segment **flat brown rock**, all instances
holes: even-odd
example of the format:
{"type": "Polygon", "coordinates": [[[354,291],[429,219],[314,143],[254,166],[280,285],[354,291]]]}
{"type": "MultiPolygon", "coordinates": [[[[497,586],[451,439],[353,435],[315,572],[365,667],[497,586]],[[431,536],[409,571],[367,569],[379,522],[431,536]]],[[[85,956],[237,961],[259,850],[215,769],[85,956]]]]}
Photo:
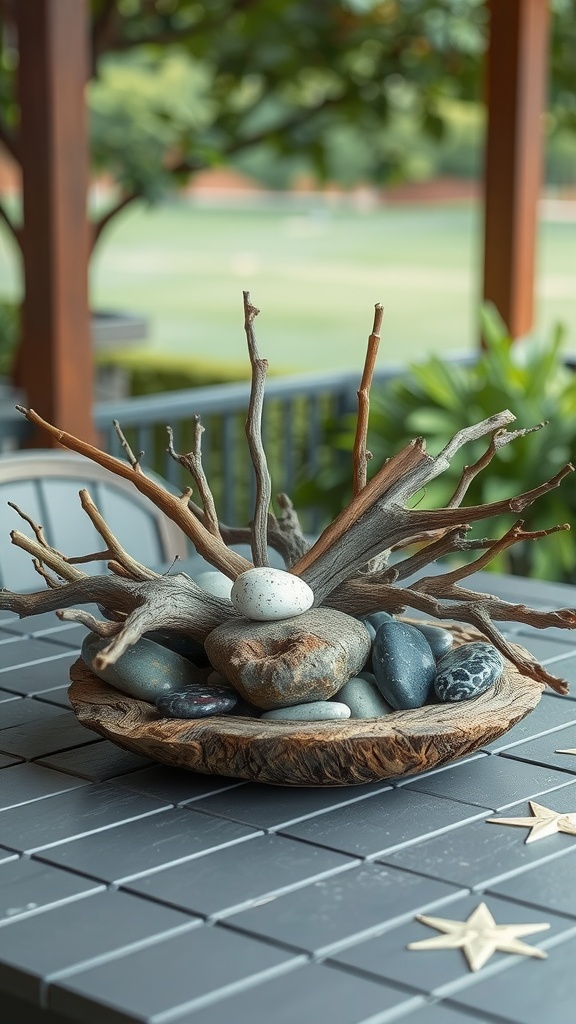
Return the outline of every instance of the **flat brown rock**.
{"type": "Polygon", "coordinates": [[[249,703],[266,710],[307,702],[330,699],[350,677],[362,669],[370,650],[370,639],[364,625],[345,613],[326,608],[315,608],[299,616],[275,622],[255,622],[244,618],[231,620],[215,628],[206,638],[205,647],[211,663],[240,693],[249,703]]]}

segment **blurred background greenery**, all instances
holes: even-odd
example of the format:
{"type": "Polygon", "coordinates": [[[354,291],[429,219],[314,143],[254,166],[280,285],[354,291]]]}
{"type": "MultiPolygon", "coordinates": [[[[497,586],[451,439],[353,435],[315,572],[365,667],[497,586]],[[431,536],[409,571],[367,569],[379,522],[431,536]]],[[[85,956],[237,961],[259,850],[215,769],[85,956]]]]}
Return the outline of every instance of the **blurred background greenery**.
{"type": "MultiPolygon", "coordinates": [[[[487,37],[487,8],[483,0],[214,0],[208,5],[193,0],[92,0],[93,77],[88,87],[94,179],[91,204],[96,249],[91,272],[92,307],[133,310],[150,318],[151,339],[140,355],[157,366],[159,353],[226,363],[234,376],[242,359],[240,289],[250,286],[265,315],[260,320],[267,355],[278,370],[358,365],[373,302],[386,305],[386,340],[382,358],[393,362],[422,353],[470,348],[478,339],[479,215],[474,197],[459,203],[406,203],[406,183],[417,187],[417,196],[432,196],[425,183],[449,181],[445,196],[472,196],[482,168],[484,124],[482,69],[487,37]],[[206,189],[218,169],[251,186],[240,194],[206,189]]],[[[559,318],[568,326],[568,347],[576,348],[576,300],[571,269],[576,258],[576,215],[569,196],[576,195],[576,0],[551,0],[552,20],[550,100],[546,123],[548,189],[567,197],[561,208],[548,205],[540,230],[538,324],[544,333],[559,318]]],[[[18,125],[17,54],[7,5],[1,12],[0,105],[7,130],[18,125]]],[[[19,250],[0,216],[0,301],[14,304],[22,293],[19,250]]],[[[2,207],[18,224],[18,190],[7,188],[2,207]]],[[[15,316],[7,309],[0,317],[0,337],[15,336],[15,316]]]]}
{"type": "MultiPolygon", "coordinates": [[[[124,367],[133,394],[242,378],[249,374],[243,338],[241,290],[248,287],[263,312],[257,323],[261,349],[275,373],[345,367],[360,371],[375,301],[384,302],[385,318],[380,364],[405,365],[407,371],[374,397],[370,434],[375,466],[414,433],[425,433],[434,452],[460,427],[510,405],[523,427],[548,418],[549,428],[508,447],[471,489],[470,500],[485,501],[534,485],[569,459],[576,433],[576,386],[564,358],[576,348],[576,0],[551,0],[550,100],[544,124],[546,138],[545,180],[538,237],[537,326],[534,338],[512,345],[504,325],[487,309],[482,316],[486,349],[470,366],[448,364],[446,354],[477,351],[480,335],[481,183],[485,124],[483,66],[488,30],[487,4],[482,0],[213,0],[91,0],[92,75],[88,88],[93,178],[89,200],[94,246],[90,275],[92,309],[135,311],[150,320],[150,335],[144,344],[97,353],[99,361],[124,367]]],[[[9,132],[18,126],[17,49],[9,4],[0,7],[0,374],[8,374],[18,335],[18,307],[22,288],[17,153],[10,155],[9,132]]],[[[344,501],[347,484],[334,453],[351,451],[351,427],[347,419],[325,423],[326,472],[302,484],[298,498],[334,514],[344,501]]],[[[557,579],[575,580],[573,542],[561,532],[541,545],[520,545],[498,563],[499,568],[557,579]]],[[[547,498],[530,525],[573,520],[576,494],[571,480],[547,498]]],[[[443,479],[423,500],[444,501],[455,479],[443,479]]]]}

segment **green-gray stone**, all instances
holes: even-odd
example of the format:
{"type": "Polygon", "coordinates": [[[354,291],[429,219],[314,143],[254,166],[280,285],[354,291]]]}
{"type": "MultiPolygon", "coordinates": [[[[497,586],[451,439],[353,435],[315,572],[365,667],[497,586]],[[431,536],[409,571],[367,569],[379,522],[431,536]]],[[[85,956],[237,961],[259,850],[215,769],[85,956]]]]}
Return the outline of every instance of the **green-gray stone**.
{"type": "Polygon", "coordinates": [[[381,625],[385,622],[393,621],[393,617],[391,614],[384,611],[375,611],[355,616],[366,628],[370,636],[371,642],[373,642],[377,631],[381,625]]]}
{"type": "Polygon", "coordinates": [[[184,657],[151,640],[142,638],[129,648],[115,663],[102,670],[96,670],[93,665],[93,660],[100,651],[110,643],[109,638],[103,638],[89,632],[82,643],[82,658],[89,667],[99,678],[120,690],[136,698],[154,703],[161,695],[187,687],[194,683],[204,683],[206,672],[199,669],[184,657]]]}
{"type": "Polygon", "coordinates": [[[453,634],[447,630],[437,626],[413,621],[411,625],[418,629],[424,636],[427,640],[434,656],[436,660],[440,659],[452,649],[454,640],[453,634]]]}
{"type": "Polygon", "coordinates": [[[331,700],[341,702],[350,708],[351,718],[357,719],[380,718],[390,713],[394,710],[385,700],[376,685],[374,676],[370,673],[364,673],[360,676],[351,678],[331,700]],[[372,676],[373,682],[367,677],[372,676]]]}
{"type": "Polygon", "coordinates": [[[265,712],[261,715],[261,719],[276,720],[299,721],[342,720],[350,718],[350,709],[346,704],[330,701],[317,701],[288,707],[280,708],[265,712]]]}

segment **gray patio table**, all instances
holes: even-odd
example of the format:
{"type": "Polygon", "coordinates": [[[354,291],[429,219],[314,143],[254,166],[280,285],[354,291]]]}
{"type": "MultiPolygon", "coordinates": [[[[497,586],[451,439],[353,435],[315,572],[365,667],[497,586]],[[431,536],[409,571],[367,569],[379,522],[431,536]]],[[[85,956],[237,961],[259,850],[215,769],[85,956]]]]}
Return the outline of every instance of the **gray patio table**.
{"type": "MultiPolygon", "coordinates": [[[[576,747],[576,687],[568,698],[545,692],[536,710],[499,740],[455,764],[407,779],[346,788],[278,788],[162,767],[119,748],[79,726],[67,700],[68,670],[77,657],[84,627],[59,622],[52,614],[21,621],[5,612],[0,620],[0,1019],[3,1024],[132,1024],[137,1021],[152,1024],[376,1024],[400,1020],[408,1024],[574,1024],[576,947],[576,836],[559,833],[527,844],[528,828],[486,822],[492,817],[530,817],[529,799],[560,813],[576,813],[576,755],[556,752],[576,747]],[[498,925],[550,926],[525,935],[524,942],[547,954],[546,960],[498,951],[477,972],[470,972],[461,949],[408,950],[408,944],[441,935],[416,915],[464,922],[483,901],[498,925]]],[[[473,585],[516,601],[557,608],[576,603],[573,587],[478,573],[473,585]]],[[[576,684],[576,637],[560,630],[541,632],[514,624],[515,639],[576,684]]]]}

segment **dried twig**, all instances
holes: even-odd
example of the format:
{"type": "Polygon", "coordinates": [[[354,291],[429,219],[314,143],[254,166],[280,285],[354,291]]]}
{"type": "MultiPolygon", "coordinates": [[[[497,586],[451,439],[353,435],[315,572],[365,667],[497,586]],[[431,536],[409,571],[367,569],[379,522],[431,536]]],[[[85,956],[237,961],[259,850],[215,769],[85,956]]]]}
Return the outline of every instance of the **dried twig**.
{"type": "MultiPolygon", "coordinates": [[[[404,504],[425,485],[449,467],[450,460],[464,444],[501,429],[515,418],[507,409],[498,414],[458,432],[435,459],[427,453],[423,439],[419,438],[411,442],[389,460],[322,534],[306,555],[293,566],[292,571],[302,576],[315,592],[317,603],[321,603],[326,594],[372,557],[391,547],[428,531],[460,526],[464,518],[470,521],[507,511],[521,511],[513,505],[481,506],[492,511],[471,516],[471,509],[466,509],[465,516],[457,509],[426,510],[405,508],[404,504]]],[[[545,486],[542,493],[556,485],[555,481],[545,486]]]]}
{"type": "Polygon", "coordinates": [[[494,596],[465,590],[456,586],[441,593],[426,593],[419,590],[419,581],[406,588],[373,583],[360,576],[345,582],[326,599],[325,604],[351,614],[358,614],[379,608],[398,614],[409,608],[416,609],[434,618],[462,621],[476,627],[524,674],[553,688],[556,692],[566,693],[568,689],[566,681],[549,673],[536,659],[526,656],[526,652],[515,645],[508,642],[495,625],[495,621],[513,620],[539,628],[552,626],[568,629],[576,628],[576,609],[565,609],[550,611],[540,611],[502,600],[494,596]]]}
{"type": "Polygon", "coordinates": [[[30,594],[17,594],[4,590],[0,591],[0,609],[8,609],[23,617],[47,611],[58,611],[68,605],[94,603],[117,612],[125,612],[126,616],[106,649],[98,657],[98,667],[102,668],[115,662],[128,647],[149,631],[165,629],[203,641],[214,628],[237,614],[229,601],[224,601],[203,591],[185,574],[175,574],[141,582],[110,576],[85,576],[51,590],[30,594]]]}
{"type": "Polygon", "coordinates": [[[127,553],[108,526],[93,501],[87,489],[81,489],[80,494],[81,505],[98,532],[108,546],[106,551],[90,556],[69,559],[71,563],[77,564],[81,561],[107,559],[113,560],[113,565],[119,564],[129,578],[139,581],[157,578],[158,573],[148,568],[133,558],[127,553]]]}
{"type": "Polygon", "coordinates": [[[372,380],[380,339],[380,332],[383,315],[383,307],[378,302],[375,306],[375,311],[372,332],[369,337],[364,367],[360,387],[358,391],[358,413],[353,453],[353,494],[355,495],[366,485],[367,475],[367,463],[372,457],[372,453],[367,450],[366,443],[369,414],[369,397],[372,380]]]}
{"type": "MultiPolygon", "coordinates": [[[[513,431],[498,430],[494,433],[487,448],[481,457],[473,464],[469,466],[464,466],[460,479],[453,494],[447,503],[446,508],[456,508],[460,506],[472,482],[480,472],[487,468],[497,451],[514,440],[539,430],[546,426],[546,422],[542,422],[534,426],[513,431]]],[[[393,550],[398,550],[442,536],[445,530],[428,531],[408,539],[394,546],[393,550]]]]}
{"type": "MultiPolygon", "coordinates": [[[[31,528],[39,544],[48,549],[55,551],[46,539],[43,526],[41,524],[37,524],[29,515],[22,510],[13,502],[7,502],[8,506],[12,508],[31,528]]],[[[62,555],[60,556],[64,558],[66,556],[62,555]]]]}
{"type": "Polygon", "coordinates": [[[25,551],[40,563],[46,566],[63,579],[71,582],[87,578],[86,574],[74,567],[67,558],[55,549],[14,529],[9,535],[13,544],[25,551]]]}
{"type": "MultiPolygon", "coordinates": [[[[267,536],[268,546],[277,551],[283,558],[288,569],[310,549],[311,543],[302,533],[298,517],[291,500],[286,494],[281,493],[276,496],[276,501],[280,509],[280,514],[276,517],[271,511],[268,517],[267,536]]],[[[231,526],[219,521],[219,531],[224,542],[228,545],[244,544],[251,545],[251,527],[239,527],[231,526]]],[[[205,522],[205,516],[202,508],[190,500],[189,507],[201,522],[205,522]]]]}
{"type": "Polygon", "coordinates": [[[534,426],[513,431],[499,430],[495,432],[484,454],[472,466],[465,466],[455,491],[446,505],[450,508],[459,507],[473,479],[489,465],[497,451],[518,438],[540,430],[547,425],[545,421],[534,426]]]}
{"type": "Polygon", "coordinates": [[[258,566],[268,566],[267,529],[268,514],[271,498],[271,483],[261,434],[264,391],[264,385],[268,365],[267,360],[260,358],[257,347],[253,324],[259,310],[251,304],[249,291],[243,292],[245,321],[244,325],[252,370],[252,376],[248,416],[246,423],[246,434],[256,479],[256,496],[254,516],[251,525],[251,545],[254,564],[258,566]]]}
{"type": "Polygon", "coordinates": [[[499,554],[514,544],[525,541],[539,539],[557,532],[570,530],[569,524],[559,524],[547,529],[535,531],[523,531],[523,520],[518,520],[501,538],[493,540],[485,545],[486,549],[476,560],[434,577],[424,577],[418,580],[418,590],[426,592],[442,592],[456,583],[474,573],[484,568],[499,554]]]}
{"type": "Polygon", "coordinates": [[[33,410],[17,406],[18,410],[31,422],[41,427],[57,439],[66,448],[79,452],[116,475],[130,480],[137,489],[151,499],[153,503],[178,525],[195,546],[197,551],[214,566],[233,579],[242,572],[252,567],[252,563],[231,550],[218,538],[214,537],[188,508],[188,504],[182,501],[140,470],[136,471],[118,459],[58,428],[47,422],[33,410]]]}
{"type": "Polygon", "coordinates": [[[121,445],[125,452],[129,463],[134,472],[141,472],[141,460],[145,454],[144,451],[140,451],[136,457],[121,428],[119,421],[114,419],[113,424],[115,431],[121,445]]]}
{"type": "MultiPolygon", "coordinates": [[[[192,419],[193,427],[193,447],[191,451],[183,455],[176,453],[174,446],[174,437],[172,428],[167,425],[168,443],[167,450],[171,457],[190,472],[197,487],[203,506],[204,513],[203,523],[211,534],[221,539],[218,518],[212,492],[210,488],[204,471],[202,459],[201,439],[204,428],[201,423],[199,415],[194,415],[192,419]]],[[[192,492],[190,488],[186,490],[181,498],[188,501],[192,492]]]]}

